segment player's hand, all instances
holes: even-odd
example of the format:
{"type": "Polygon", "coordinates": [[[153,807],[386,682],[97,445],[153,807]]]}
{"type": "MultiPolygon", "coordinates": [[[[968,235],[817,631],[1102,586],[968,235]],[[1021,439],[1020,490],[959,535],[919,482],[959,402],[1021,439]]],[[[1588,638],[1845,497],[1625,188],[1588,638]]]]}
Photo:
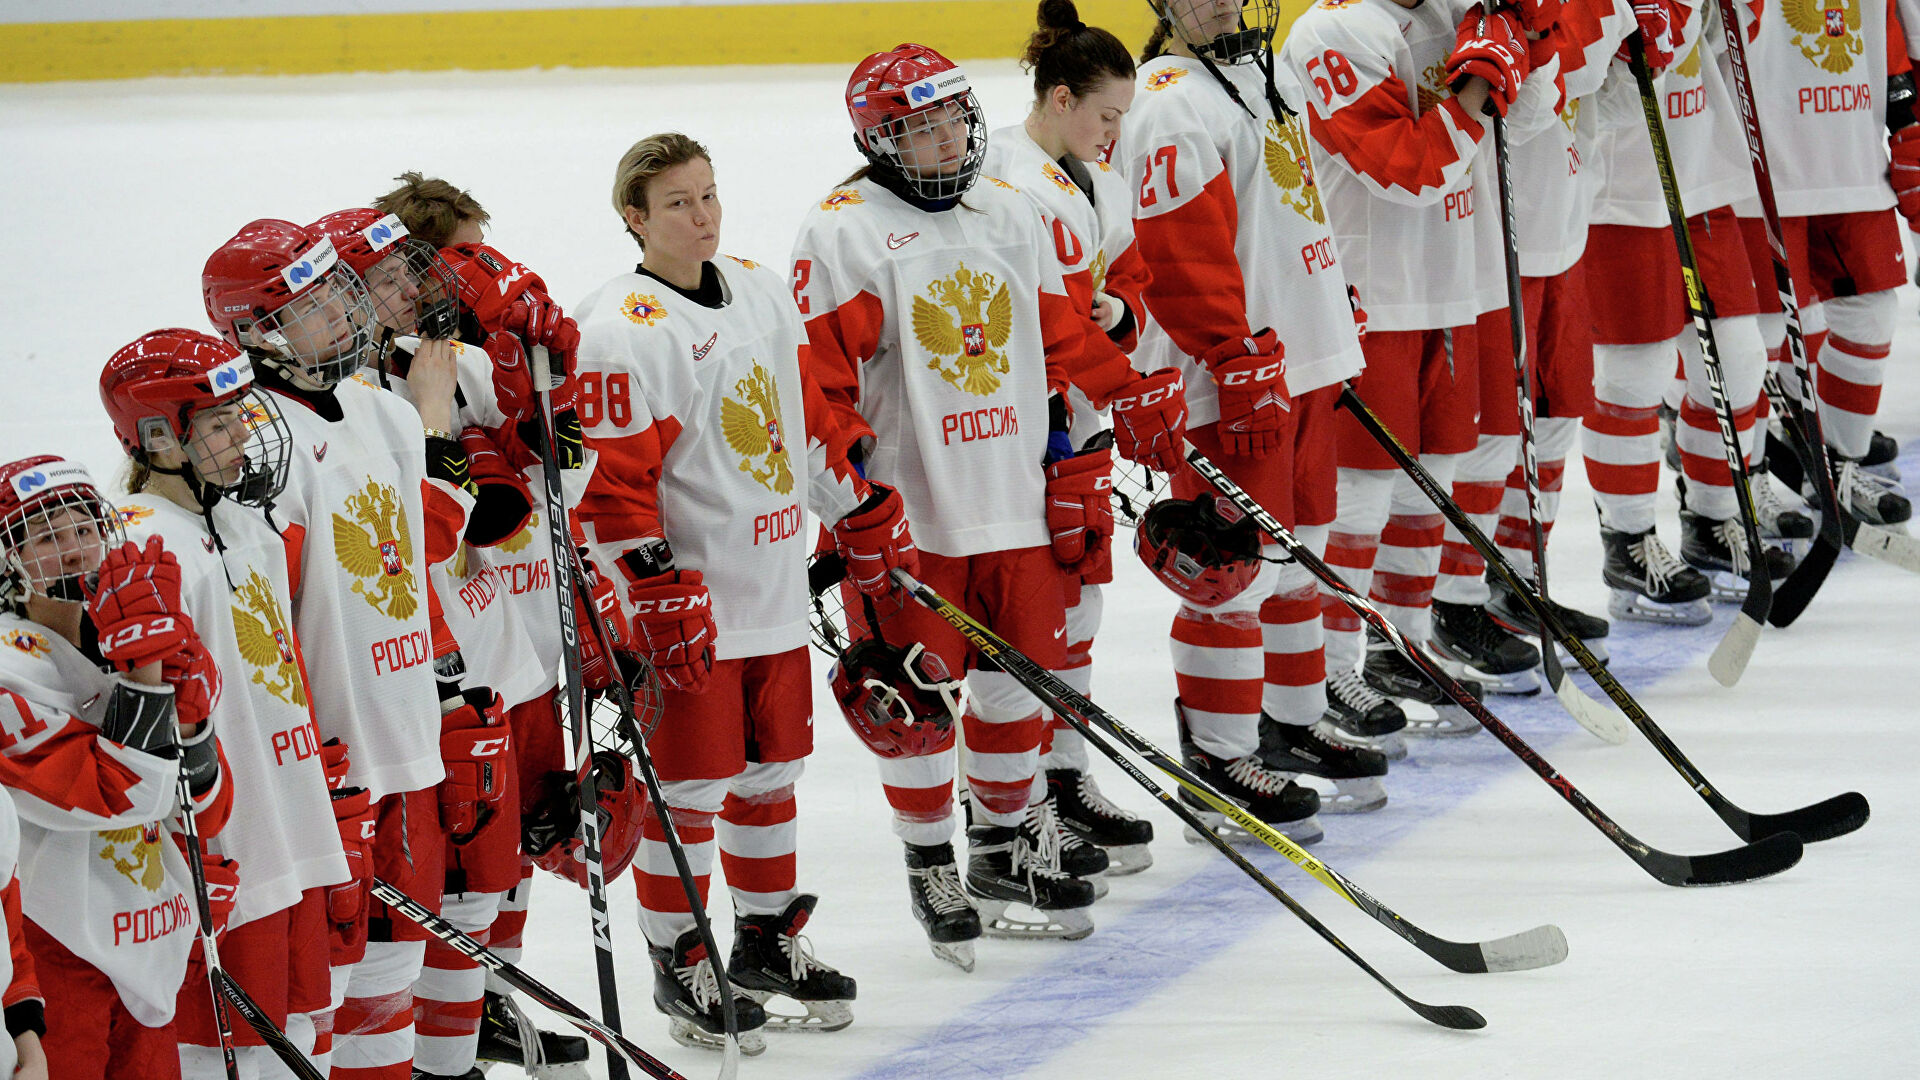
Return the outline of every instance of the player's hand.
{"type": "MultiPolygon", "coordinates": [[[[563,382],[572,376],[580,337],[577,325],[551,298],[536,290],[528,290],[508,306],[503,317],[503,328],[518,335],[530,349],[537,345],[549,349],[548,361],[550,365],[558,365],[557,371],[563,382]]],[[[546,378],[548,373],[538,372],[535,378],[546,378]]]]}
{"type": "Polygon", "coordinates": [[[464,691],[461,705],[441,717],[440,749],[446,776],[437,788],[442,829],[456,845],[468,841],[492,818],[505,796],[511,746],[510,730],[504,721],[501,699],[485,687],[464,691]]]}
{"type": "Polygon", "coordinates": [[[1109,547],[1114,526],[1111,496],[1112,451],[1105,447],[1088,450],[1046,466],[1046,518],[1053,555],[1061,566],[1078,574],[1097,568],[1097,564],[1110,558],[1109,547]]]}
{"type": "Polygon", "coordinates": [[[377,815],[366,788],[344,787],[332,791],[332,806],[349,876],[346,880],[326,887],[326,903],[330,932],[330,952],[334,966],[355,962],[364,952],[367,935],[368,892],[373,874],[373,848],[377,815]]]}
{"type": "Polygon", "coordinates": [[[17,1062],[12,1080],[49,1080],[49,1067],[45,1052],[37,1034],[29,1030],[13,1036],[17,1062]]]}
{"type": "Polygon", "coordinates": [[[1252,336],[1226,341],[1210,350],[1202,358],[1218,385],[1219,418],[1218,429],[1223,449],[1230,455],[1247,456],[1263,455],[1277,450],[1292,407],[1285,383],[1284,349],[1272,329],[1265,329],[1252,336]]]}
{"type": "Polygon", "coordinates": [[[99,651],[122,672],[163,660],[182,649],[195,632],[181,602],[181,571],[173,554],[165,550],[160,537],[154,534],[142,547],[130,541],[107,555],[87,593],[88,612],[97,633],[99,651]]]}
{"type": "Polygon", "coordinates": [[[1890,180],[1897,197],[1899,213],[1907,220],[1910,228],[1920,228],[1920,124],[1911,124],[1892,135],[1889,141],[1891,159],[1890,180]]]}
{"type": "Polygon", "coordinates": [[[1110,403],[1116,449],[1122,457],[1171,475],[1180,467],[1183,459],[1187,415],[1182,374],[1175,368],[1167,367],[1144,376],[1121,397],[1117,397],[1110,403]]]}
{"type": "MultiPolygon", "coordinates": [[[[1632,9],[1649,67],[1656,76],[1673,63],[1681,29],[1685,24],[1689,10],[1683,6],[1678,10],[1667,0],[1633,0],[1632,9]]],[[[1623,43],[1614,55],[1623,62],[1627,62],[1629,57],[1628,46],[1623,43]]]]}
{"type": "Polygon", "coordinates": [[[221,693],[222,681],[220,673],[211,656],[198,637],[189,637],[180,649],[162,661],[162,680],[175,689],[175,717],[183,740],[192,737],[207,720],[221,693]]]}
{"type": "Polygon", "coordinates": [[[902,500],[895,489],[873,482],[870,497],[834,525],[831,531],[836,549],[846,564],[848,577],[861,592],[870,596],[884,596],[893,589],[892,572],[900,568],[917,575],[919,571],[918,551],[911,535],[902,500]]]}
{"type": "Polygon", "coordinates": [[[1349,301],[1358,337],[1362,341],[1366,339],[1368,316],[1362,305],[1360,294],[1356,285],[1348,284],[1348,291],[1349,301]]]}
{"type": "Polygon", "coordinates": [[[1516,98],[1529,69],[1529,48],[1518,18],[1507,8],[1487,14],[1482,6],[1476,5],[1461,19],[1454,49],[1447,62],[1446,72],[1447,84],[1457,88],[1472,77],[1480,77],[1489,84],[1488,96],[1498,115],[1503,116],[1516,98]]]}
{"type": "Polygon", "coordinates": [[[582,684],[589,691],[604,690],[620,675],[613,656],[601,648],[602,630],[615,653],[632,647],[632,630],[618,599],[618,592],[612,580],[600,573],[596,564],[582,552],[583,590],[577,590],[575,597],[582,684]],[[583,592],[592,599],[590,603],[583,600],[583,592]]]}
{"type": "Polygon", "coordinates": [[[444,431],[454,431],[454,399],[458,375],[456,346],[451,340],[422,339],[415,353],[406,380],[424,426],[444,431]]]}
{"type": "Polygon", "coordinates": [[[330,792],[337,792],[346,788],[346,779],[351,767],[347,746],[338,737],[327,739],[321,746],[320,753],[325,781],[330,792]]]}
{"type": "Polygon", "coordinates": [[[492,381],[497,403],[504,416],[515,423],[532,419],[539,410],[537,392],[526,352],[518,335],[507,331],[497,331],[488,335],[484,348],[492,363],[492,381]]]}
{"type": "Polygon", "coordinates": [[[223,935],[236,902],[239,883],[239,867],[233,859],[202,851],[202,863],[212,920],[211,932],[217,937],[223,935]]]}
{"type": "Polygon", "coordinates": [[[1110,332],[1120,323],[1125,311],[1124,302],[1104,292],[1094,292],[1091,314],[1093,320],[1103,332],[1110,332]]]}
{"type": "Polygon", "coordinates": [[[714,645],[717,631],[711,612],[711,599],[700,572],[673,570],[637,581],[628,590],[628,603],[633,612],[631,622],[637,647],[653,665],[663,684],[673,689],[696,694],[704,691],[714,663],[714,645]]]}

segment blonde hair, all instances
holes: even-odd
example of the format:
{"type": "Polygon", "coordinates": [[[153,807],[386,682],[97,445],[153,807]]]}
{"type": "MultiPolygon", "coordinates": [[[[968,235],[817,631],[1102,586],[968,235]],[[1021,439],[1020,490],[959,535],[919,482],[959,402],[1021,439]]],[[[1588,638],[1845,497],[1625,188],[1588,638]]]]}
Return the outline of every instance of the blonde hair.
{"type": "Polygon", "coordinates": [[[667,132],[646,137],[632,145],[622,156],[617,166],[612,192],[612,205],[627,231],[644,250],[644,243],[627,223],[625,211],[630,206],[645,212],[648,207],[648,187],[651,181],[667,170],[698,158],[706,160],[711,166],[711,156],[702,144],[681,133],[667,132]]]}
{"type": "Polygon", "coordinates": [[[486,226],[491,217],[469,193],[442,179],[424,177],[419,171],[408,171],[395,178],[400,183],[399,187],[375,199],[372,204],[374,208],[398,216],[411,235],[437,248],[448,246],[453,234],[465,220],[486,226]]]}

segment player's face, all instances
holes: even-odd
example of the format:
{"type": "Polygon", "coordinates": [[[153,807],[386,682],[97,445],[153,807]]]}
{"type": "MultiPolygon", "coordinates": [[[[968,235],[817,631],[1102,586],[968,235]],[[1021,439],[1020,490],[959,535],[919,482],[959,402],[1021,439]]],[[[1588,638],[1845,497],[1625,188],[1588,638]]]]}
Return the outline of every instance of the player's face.
{"type": "Polygon", "coordinates": [[[705,158],[697,157],[658,173],[647,185],[648,212],[643,220],[646,255],[661,256],[683,264],[698,265],[717,255],[722,212],[712,166],[705,158]]]}
{"type": "Polygon", "coordinates": [[[93,514],[80,506],[56,506],[27,518],[22,525],[23,538],[18,548],[17,557],[30,587],[37,593],[47,596],[52,585],[63,578],[91,573],[99,567],[105,552],[105,539],[93,514]]]}
{"type": "Polygon", "coordinates": [[[330,273],[308,291],[288,302],[270,318],[274,328],[284,340],[284,346],[267,339],[260,343],[270,350],[279,351],[311,372],[346,357],[361,345],[359,318],[364,318],[365,295],[359,291],[357,278],[343,282],[330,273]]]}
{"type": "Polygon", "coordinates": [[[236,399],[225,404],[197,410],[191,418],[187,452],[192,466],[204,483],[227,488],[239,480],[244,469],[249,432],[244,420],[244,399],[236,399]]]}
{"type": "Polygon", "coordinates": [[[376,316],[382,328],[390,330],[397,334],[412,334],[418,331],[418,302],[421,292],[418,281],[401,252],[395,251],[369,269],[364,278],[375,307],[376,316]]]}
{"type": "Polygon", "coordinates": [[[950,100],[905,118],[906,131],[901,140],[900,160],[904,171],[914,177],[953,176],[962,171],[969,147],[970,127],[966,106],[960,100],[950,100]]]}
{"type": "Polygon", "coordinates": [[[1243,0],[1168,0],[1168,13],[1180,40],[1190,45],[1205,45],[1221,35],[1240,30],[1243,0]]]}
{"type": "Polygon", "coordinates": [[[1069,109],[1065,116],[1062,129],[1069,153],[1082,161],[1094,161],[1120,137],[1123,118],[1133,102],[1136,87],[1131,79],[1108,78],[1083,97],[1069,98],[1069,109]]]}

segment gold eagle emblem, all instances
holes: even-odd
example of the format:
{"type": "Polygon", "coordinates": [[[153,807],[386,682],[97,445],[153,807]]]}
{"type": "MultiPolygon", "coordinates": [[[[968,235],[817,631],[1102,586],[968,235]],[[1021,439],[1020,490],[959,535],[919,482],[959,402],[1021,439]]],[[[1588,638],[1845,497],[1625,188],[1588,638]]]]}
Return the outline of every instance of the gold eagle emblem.
{"type": "Polygon", "coordinates": [[[794,481],[789,452],[780,420],[781,408],[778,389],[771,376],[756,360],[749,376],[736,382],[735,389],[745,402],[728,397],[721,402],[721,428],[728,446],[742,457],[738,468],[770,490],[783,495],[792,492],[794,481]]]}
{"type": "Polygon", "coordinates": [[[252,682],[264,687],[269,694],[295,707],[306,707],[308,700],[291,631],[270,581],[254,570],[247,581],[234,591],[241,603],[231,606],[238,649],[243,659],[254,668],[252,682]]]}
{"type": "Polygon", "coordinates": [[[1079,189],[1070,176],[1054,162],[1049,161],[1042,164],[1043,175],[1055,185],[1068,194],[1079,194],[1079,189]]]}
{"type": "Polygon", "coordinates": [[[1284,123],[1271,118],[1267,122],[1268,133],[1265,142],[1265,163],[1269,176],[1282,193],[1284,201],[1298,213],[1317,224],[1325,224],[1325,214],[1319,194],[1304,132],[1298,120],[1290,115],[1284,123]]]}
{"type": "Polygon", "coordinates": [[[637,325],[650,326],[666,318],[668,313],[654,294],[641,294],[636,291],[628,295],[623,302],[622,311],[630,321],[637,325]]]}
{"type": "Polygon", "coordinates": [[[982,397],[991,395],[1002,385],[1000,376],[1010,372],[1010,363],[1002,351],[1012,332],[1012,301],[1008,286],[989,273],[969,271],[962,263],[953,276],[930,283],[926,291],[938,304],[921,295],[914,298],[912,321],[915,335],[922,348],[933,355],[926,366],[957,388],[982,397]],[[951,356],[956,365],[949,370],[942,361],[951,356]]]}
{"type": "Polygon", "coordinates": [[[1108,260],[1104,249],[1099,249],[1095,254],[1089,265],[1089,273],[1091,278],[1093,291],[1098,292],[1103,290],[1108,268],[1108,260]]]}
{"type": "Polygon", "coordinates": [[[497,546],[500,551],[507,554],[515,554],[527,548],[533,539],[533,531],[539,524],[541,519],[537,510],[530,514],[526,525],[520,531],[497,546]]]}
{"type": "Polygon", "coordinates": [[[1569,132],[1576,132],[1581,108],[1581,98],[1572,98],[1568,99],[1556,115],[1569,132]]]}
{"type": "Polygon", "coordinates": [[[864,203],[864,198],[857,189],[838,189],[829,194],[820,204],[821,210],[836,211],[844,206],[864,203]]]}
{"type": "Polygon", "coordinates": [[[1863,46],[1859,32],[1863,26],[1859,0],[1782,0],[1782,9],[1786,22],[1796,32],[1791,41],[1811,63],[1832,74],[1842,74],[1850,70],[1856,57],[1862,54],[1863,46]]]}
{"type": "Polygon", "coordinates": [[[362,595],[374,609],[403,622],[411,618],[418,608],[416,575],[406,562],[412,547],[409,522],[395,489],[369,478],[365,488],[345,500],[351,518],[335,512],[332,519],[335,554],[342,567],[357,579],[350,591],[362,595]]]}
{"type": "Polygon", "coordinates": [[[1697,41],[1689,53],[1674,68],[1675,73],[1685,79],[1695,79],[1699,77],[1701,62],[1699,45],[1697,41]]]}
{"type": "Polygon", "coordinates": [[[158,892],[166,879],[160,844],[160,829],[156,823],[122,829],[101,831],[100,835],[105,842],[98,856],[130,881],[150,892],[158,892]]]}
{"type": "Polygon", "coordinates": [[[1451,93],[1446,84],[1446,67],[1444,62],[1435,62],[1422,71],[1417,88],[1418,114],[1423,115],[1440,105],[1451,93]]]}

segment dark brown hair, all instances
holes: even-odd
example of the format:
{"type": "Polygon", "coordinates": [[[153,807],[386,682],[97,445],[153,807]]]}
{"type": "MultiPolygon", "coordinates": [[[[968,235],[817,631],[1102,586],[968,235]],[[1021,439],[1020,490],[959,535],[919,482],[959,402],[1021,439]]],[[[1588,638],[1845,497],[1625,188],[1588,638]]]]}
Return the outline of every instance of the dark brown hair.
{"type": "Polygon", "coordinates": [[[425,177],[419,171],[408,171],[395,178],[401,186],[373,200],[372,207],[399,217],[411,235],[437,248],[447,246],[453,234],[464,220],[486,225],[491,217],[469,193],[442,179],[425,177]]]}
{"type": "Polygon", "coordinates": [[[1135,65],[1124,44],[1109,31],[1082,23],[1073,0],[1041,0],[1038,6],[1038,27],[1029,39],[1021,60],[1024,69],[1033,72],[1036,97],[1043,97],[1057,86],[1064,86],[1077,98],[1088,96],[1107,78],[1130,80],[1135,76],[1135,65]]]}

